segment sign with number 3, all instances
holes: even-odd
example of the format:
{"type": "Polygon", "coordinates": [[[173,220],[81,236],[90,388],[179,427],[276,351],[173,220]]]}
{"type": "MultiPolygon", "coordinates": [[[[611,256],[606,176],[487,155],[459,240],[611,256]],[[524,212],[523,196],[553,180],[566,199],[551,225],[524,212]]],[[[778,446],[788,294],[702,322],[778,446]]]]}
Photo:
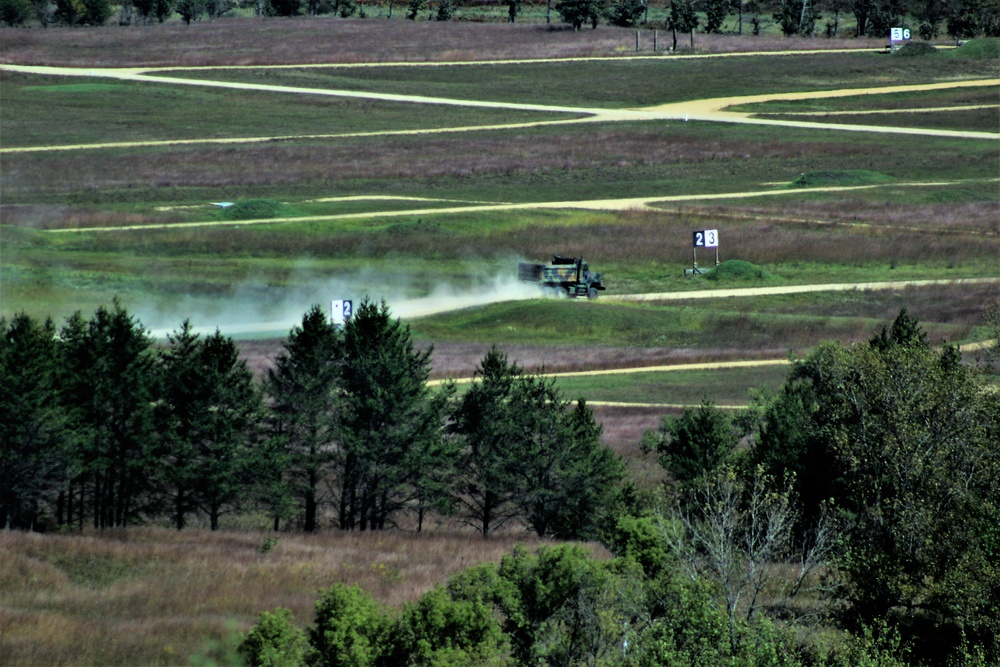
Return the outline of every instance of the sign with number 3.
{"type": "Polygon", "coordinates": [[[693,232],[693,247],[718,247],[718,230],[704,230],[693,232]]]}

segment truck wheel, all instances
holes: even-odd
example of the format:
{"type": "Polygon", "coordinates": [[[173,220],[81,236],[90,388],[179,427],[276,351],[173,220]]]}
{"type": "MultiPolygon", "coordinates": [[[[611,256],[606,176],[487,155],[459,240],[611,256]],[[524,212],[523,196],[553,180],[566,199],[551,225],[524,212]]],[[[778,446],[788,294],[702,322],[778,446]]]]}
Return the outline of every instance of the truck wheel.
{"type": "Polygon", "coordinates": [[[587,294],[587,298],[591,300],[597,299],[599,293],[597,289],[593,288],[589,288],[587,294]]]}

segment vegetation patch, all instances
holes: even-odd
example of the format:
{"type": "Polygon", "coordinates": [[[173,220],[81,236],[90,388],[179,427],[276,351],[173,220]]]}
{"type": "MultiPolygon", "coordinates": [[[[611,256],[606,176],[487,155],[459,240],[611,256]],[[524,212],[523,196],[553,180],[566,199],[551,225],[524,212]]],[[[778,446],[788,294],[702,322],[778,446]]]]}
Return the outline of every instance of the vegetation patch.
{"type": "Polygon", "coordinates": [[[833,185],[844,186],[879,184],[891,182],[896,179],[885,174],[875,171],[861,169],[855,170],[811,171],[803,174],[791,183],[792,187],[820,187],[833,185]]]}
{"type": "Polygon", "coordinates": [[[267,199],[253,199],[237,203],[224,209],[223,216],[226,220],[241,220],[268,219],[301,215],[298,211],[280,202],[267,199]]]}
{"type": "Polygon", "coordinates": [[[1000,38],[981,38],[968,41],[963,44],[958,48],[946,53],[947,56],[957,58],[980,60],[995,60],[1000,59],[1000,38]]]}
{"type": "Polygon", "coordinates": [[[706,280],[721,282],[746,282],[750,281],[754,282],[775,280],[775,276],[766,271],[761,267],[751,262],[740,260],[727,260],[703,276],[706,280]]]}
{"type": "Polygon", "coordinates": [[[938,50],[932,45],[926,42],[914,42],[912,41],[907,43],[901,48],[891,54],[897,57],[916,57],[925,56],[937,53],[938,50]]]}

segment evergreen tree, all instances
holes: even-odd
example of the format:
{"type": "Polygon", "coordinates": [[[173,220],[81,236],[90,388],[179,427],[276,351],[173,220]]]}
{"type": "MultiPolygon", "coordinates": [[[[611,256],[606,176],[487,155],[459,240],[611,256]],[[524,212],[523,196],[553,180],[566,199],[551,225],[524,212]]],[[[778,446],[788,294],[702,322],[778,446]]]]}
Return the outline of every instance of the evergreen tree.
{"type": "Polygon", "coordinates": [[[444,416],[450,389],[433,394],[427,387],[431,350],[416,352],[409,328],[391,317],[386,303],[377,304],[365,298],[345,324],[343,377],[344,405],[341,421],[344,455],[340,481],[340,526],[345,529],[378,530],[391,526],[397,513],[428,499],[420,497],[434,485],[425,484],[430,474],[440,475],[454,469],[457,447],[443,437],[444,416]]]}
{"type": "Polygon", "coordinates": [[[26,314],[18,314],[9,323],[0,317],[0,439],[0,527],[34,528],[44,507],[52,505],[68,474],[70,452],[66,449],[65,416],[59,404],[56,382],[56,330],[50,319],[39,323],[26,314]]]}
{"type": "Polygon", "coordinates": [[[252,375],[232,340],[217,332],[202,341],[192,332],[189,321],[185,320],[180,331],[170,336],[171,347],[165,358],[164,401],[161,408],[164,414],[165,459],[164,476],[172,490],[175,525],[179,529],[185,526],[185,514],[197,508],[209,516],[211,530],[217,530],[222,512],[238,506],[247,496],[252,478],[247,462],[255,460],[252,453],[259,444],[259,429],[262,406],[252,375]]]}
{"type": "Polygon", "coordinates": [[[620,460],[600,444],[600,429],[582,400],[572,412],[551,380],[525,375],[516,363],[508,363],[506,355],[494,347],[487,353],[476,372],[482,378],[463,397],[452,412],[452,430],[464,440],[465,452],[456,485],[456,502],[462,507],[465,520],[478,529],[484,537],[516,517],[540,536],[553,535],[565,538],[589,537],[601,518],[600,508],[608,506],[623,472],[620,460]]]}
{"type": "MultiPolygon", "coordinates": [[[[323,501],[321,484],[332,472],[341,454],[338,424],[343,400],[341,382],[343,358],[343,336],[328,320],[320,306],[314,305],[303,317],[302,324],[293,328],[266,380],[267,393],[270,399],[269,412],[272,459],[280,460],[292,495],[299,500],[303,510],[303,529],[311,532],[317,528],[318,509],[323,501]]],[[[272,478],[272,503],[278,507],[284,505],[279,480],[272,478]]],[[[274,478],[281,475],[281,471],[275,471],[274,478]]]]}
{"type": "Polygon", "coordinates": [[[712,401],[705,399],[697,409],[686,408],[680,417],[664,417],[658,432],[649,431],[644,434],[642,445],[644,450],[658,452],[661,464],[683,488],[689,488],[719,468],[736,446],[738,435],[728,415],[714,405],[712,401]]]}
{"type": "Polygon", "coordinates": [[[159,374],[157,354],[144,327],[115,300],[112,309],[100,307],[88,322],[77,312],[61,331],[61,378],[63,402],[71,414],[71,427],[80,439],[77,474],[72,482],[79,493],[89,492],[93,527],[123,527],[155,509],[150,472],[156,468],[158,438],[155,430],[153,406],[158,398],[159,374]]]}
{"type": "Polygon", "coordinates": [[[506,355],[494,346],[484,357],[474,375],[480,378],[462,397],[451,414],[451,430],[462,438],[465,448],[455,485],[456,501],[462,508],[460,513],[464,520],[486,537],[517,516],[517,509],[513,502],[518,492],[511,462],[514,443],[518,436],[516,423],[509,407],[509,399],[522,372],[515,362],[508,364],[506,355]]]}

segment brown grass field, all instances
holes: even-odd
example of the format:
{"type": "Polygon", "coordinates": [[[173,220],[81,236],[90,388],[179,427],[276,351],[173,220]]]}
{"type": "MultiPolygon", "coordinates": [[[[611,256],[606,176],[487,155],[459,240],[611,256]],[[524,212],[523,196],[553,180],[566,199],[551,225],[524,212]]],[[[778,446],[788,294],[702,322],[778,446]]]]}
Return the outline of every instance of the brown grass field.
{"type": "MultiPolygon", "coordinates": [[[[179,24],[156,26],[155,30],[140,27],[105,30],[0,30],[0,60],[5,63],[92,67],[246,65],[381,62],[429,62],[634,55],[635,30],[608,26],[576,33],[563,24],[454,22],[442,27],[437,21],[382,21],[332,18],[252,19],[223,17],[219,20],[186,26],[179,24]]],[[[720,35],[698,41],[700,53],[842,49],[845,42],[836,40],[720,35]]],[[[884,39],[856,39],[847,43],[852,48],[884,48],[884,39]]],[[[666,44],[666,32],[661,29],[661,44],[666,44]]],[[[651,37],[646,36],[647,49],[651,49],[651,37]]]]}

